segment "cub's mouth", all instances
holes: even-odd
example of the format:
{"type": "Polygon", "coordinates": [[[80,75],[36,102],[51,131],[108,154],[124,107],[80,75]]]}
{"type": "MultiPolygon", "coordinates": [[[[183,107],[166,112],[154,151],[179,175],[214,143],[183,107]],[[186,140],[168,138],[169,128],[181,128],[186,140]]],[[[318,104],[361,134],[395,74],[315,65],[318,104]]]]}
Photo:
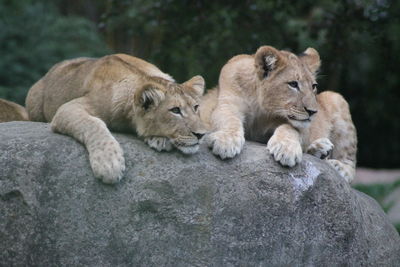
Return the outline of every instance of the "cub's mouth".
{"type": "Polygon", "coordinates": [[[311,121],[311,117],[305,118],[299,118],[293,115],[288,115],[288,119],[291,120],[297,121],[300,122],[309,122],[311,121]]]}

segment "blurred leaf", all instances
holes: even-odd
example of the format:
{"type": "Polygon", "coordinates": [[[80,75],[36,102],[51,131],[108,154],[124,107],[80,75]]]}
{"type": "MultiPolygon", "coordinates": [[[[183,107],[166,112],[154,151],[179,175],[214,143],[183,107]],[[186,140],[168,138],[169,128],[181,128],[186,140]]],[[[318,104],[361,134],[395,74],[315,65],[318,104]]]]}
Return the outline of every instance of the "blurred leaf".
{"type": "Polygon", "coordinates": [[[38,2],[24,0],[26,1],[9,1],[0,3],[0,52],[2,56],[0,62],[0,96],[17,102],[23,105],[26,94],[31,85],[44,75],[52,65],[62,60],[82,56],[97,56],[107,54],[108,51],[92,23],[83,18],[77,17],[66,17],[60,16],[57,11],[52,5],[38,2]]]}

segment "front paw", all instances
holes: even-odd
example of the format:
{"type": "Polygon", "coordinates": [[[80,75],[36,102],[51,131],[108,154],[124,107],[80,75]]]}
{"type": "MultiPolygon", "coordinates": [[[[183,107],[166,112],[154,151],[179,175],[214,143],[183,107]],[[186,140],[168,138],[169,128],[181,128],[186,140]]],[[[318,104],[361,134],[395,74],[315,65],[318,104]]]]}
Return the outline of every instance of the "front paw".
{"type": "Polygon", "coordinates": [[[355,175],[355,169],[350,166],[338,160],[332,159],[328,160],[327,159],[328,164],[332,166],[348,183],[351,183],[355,175]]]}
{"type": "Polygon", "coordinates": [[[206,141],[214,154],[217,155],[223,159],[228,158],[232,158],[239,154],[244,146],[245,140],[243,135],[239,134],[221,131],[216,132],[212,133],[208,136],[206,141]]]}
{"type": "Polygon", "coordinates": [[[296,140],[292,140],[287,138],[285,139],[280,139],[274,134],[269,140],[267,144],[267,148],[270,154],[273,155],[274,159],[280,163],[281,165],[286,166],[292,167],[301,162],[302,158],[302,149],[300,143],[296,140]]]}
{"type": "Polygon", "coordinates": [[[148,137],[144,139],[145,143],[152,148],[160,152],[161,151],[169,151],[173,148],[171,143],[168,138],[164,137],[148,137]]]}
{"type": "Polygon", "coordinates": [[[312,155],[318,158],[323,159],[327,157],[328,157],[334,146],[331,141],[327,138],[320,138],[315,140],[308,146],[307,151],[307,153],[312,155]]]}
{"type": "Polygon", "coordinates": [[[100,143],[89,152],[89,157],[91,165],[94,175],[105,183],[109,184],[113,184],[119,182],[122,178],[125,167],[125,162],[122,149],[116,140],[111,141],[105,141],[102,143],[100,143]]]}

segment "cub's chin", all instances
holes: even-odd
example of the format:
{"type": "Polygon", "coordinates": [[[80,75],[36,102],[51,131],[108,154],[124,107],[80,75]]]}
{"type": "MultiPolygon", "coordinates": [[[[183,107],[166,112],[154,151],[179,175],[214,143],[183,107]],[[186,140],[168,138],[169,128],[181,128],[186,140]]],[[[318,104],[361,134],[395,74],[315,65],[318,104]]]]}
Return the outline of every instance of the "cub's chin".
{"type": "Polygon", "coordinates": [[[289,116],[288,121],[294,128],[301,129],[306,128],[310,126],[311,120],[310,118],[306,119],[301,119],[301,120],[290,117],[289,116]]]}
{"type": "Polygon", "coordinates": [[[177,146],[175,147],[183,153],[186,154],[193,154],[197,152],[199,148],[199,146],[197,143],[196,145],[184,146],[177,146]]]}
{"type": "Polygon", "coordinates": [[[197,152],[199,148],[199,140],[196,139],[198,138],[180,137],[178,138],[174,138],[170,139],[171,143],[179,150],[183,153],[186,154],[193,154],[197,152]]]}

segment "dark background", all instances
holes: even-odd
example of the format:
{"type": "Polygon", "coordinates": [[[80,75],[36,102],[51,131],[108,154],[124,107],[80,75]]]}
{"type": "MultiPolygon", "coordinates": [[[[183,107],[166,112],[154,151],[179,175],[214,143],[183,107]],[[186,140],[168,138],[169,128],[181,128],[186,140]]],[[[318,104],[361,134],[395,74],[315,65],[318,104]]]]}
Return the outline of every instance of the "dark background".
{"type": "Polygon", "coordinates": [[[359,144],[358,165],[379,168],[400,167],[400,95],[399,91],[400,41],[400,1],[378,0],[266,1],[246,1],[132,0],[0,0],[0,97],[23,104],[27,92],[32,84],[47,72],[52,65],[64,59],[82,56],[94,57],[117,52],[124,52],[150,61],[181,82],[196,74],[201,74],[206,79],[208,89],[216,85],[219,72],[224,63],[236,54],[253,54],[260,45],[269,45],[299,53],[311,46],[318,50],[323,61],[318,81],[320,90],[333,90],[342,93],[350,104],[353,118],[358,130],[359,144]]]}

